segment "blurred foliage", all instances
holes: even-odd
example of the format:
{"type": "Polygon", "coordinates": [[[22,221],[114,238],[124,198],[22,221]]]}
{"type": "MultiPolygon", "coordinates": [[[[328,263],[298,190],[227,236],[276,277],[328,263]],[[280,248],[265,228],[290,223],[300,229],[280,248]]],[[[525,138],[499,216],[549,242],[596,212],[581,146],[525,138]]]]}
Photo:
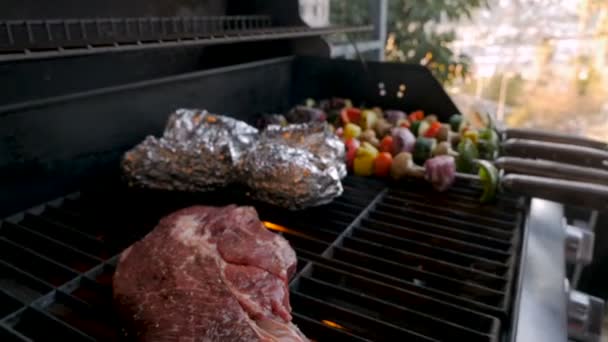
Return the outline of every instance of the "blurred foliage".
{"type": "Polygon", "coordinates": [[[465,55],[456,55],[448,45],[456,38],[453,29],[440,24],[460,20],[466,18],[470,19],[475,9],[488,6],[488,0],[426,0],[422,1],[400,0],[389,0],[388,7],[388,39],[386,47],[386,59],[390,61],[397,61],[413,63],[419,63],[428,67],[438,80],[449,85],[453,80],[467,76],[472,59],[465,55]]]}
{"type": "Polygon", "coordinates": [[[337,25],[360,26],[370,24],[369,7],[369,0],[330,0],[330,23],[333,25],[337,25]]]}
{"type": "MultiPolygon", "coordinates": [[[[508,106],[515,106],[521,103],[520,98],[523,92],[525,82],[519,73],[513,76],[508,78],[506,85],[506,95],[505,104],[508,106]]],[[[483,91],[483,98],[494,101],[498,101],[500,95],[500,89],[503,73],[499,73],[492,76],[483,91]]]]}

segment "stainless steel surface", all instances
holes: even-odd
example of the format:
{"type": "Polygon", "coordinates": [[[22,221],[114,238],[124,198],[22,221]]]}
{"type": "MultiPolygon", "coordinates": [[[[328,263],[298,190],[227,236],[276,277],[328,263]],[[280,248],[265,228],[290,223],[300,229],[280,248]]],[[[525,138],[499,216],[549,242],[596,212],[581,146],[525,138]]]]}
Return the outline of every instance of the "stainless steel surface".
{"type": "Polygon", "coordinates": [[[608,185],[608,171],[604,169],[600,169],[580,166],[552,161],[539,159],[529,159],[513,157],[501,157],[494,161],[494,165],[498,168],[502,169],[507,173],[515,173],[546,177],[563,179],[568,180],[608,185]]]}
{"type": "Polygon", "coordinates": [[[587,265],[593,260],[594,233],[590,231],[571,225],[565,225],[566,235],[566,243],[565,248],[566,254],[566,259],[569,263],[587,265]]]}
{"type": "Polygon", "coordinates": [[[504,134],[507,139],[524,139],[535,140],[558,143],[574,145],[595,148],[604,150],[608,150],[608,144],[583,137],[564,133],[534,129],[518,128],[505,129],[504,134]]]}
{"type": "Polygon", "coordinates": [[[568,297],[568,337],[577,341],[588,342],[599,342],[601,338],[601,331],[604,307],[604,300],[591,296],[578,291],[572,290],[568,297]]]}
{"type": "MultiPolygon", "coordinates": [[[[536,197],[550,200],[574,206],[585,207],[601,210],[608,208],[608,186],[565,180],[554,179],[542,177],[516,174],[508,174],[501,179],[501,186],[506,189],[526,195],[530,197],[536,197]]],[[[556,228],[561,226],[561,222],[556,228]]]]}
{"type": "Polygon", "coordinates": [[[594,148],[569,144],[523,139],[507,139],[502,145],[504,155],[516,157],[551,160],[578,166],[585,166],[599,168],[606,168],[605,163],[608,159],[608,151],[594,148]]]}
{"type": "Polygon", "coordinates": [[[526,223],[524,242],[520,264],[519,286],[520,290],[515,302],[514,315],[513,336],[512,340],[518,342],[558,342],[567,340],[565,287],[564,283],[565,275],[565,255],[563,246],[566,232],[562,229],[563,206],[557,203],[540,199],[532,199],[526,223]]]}

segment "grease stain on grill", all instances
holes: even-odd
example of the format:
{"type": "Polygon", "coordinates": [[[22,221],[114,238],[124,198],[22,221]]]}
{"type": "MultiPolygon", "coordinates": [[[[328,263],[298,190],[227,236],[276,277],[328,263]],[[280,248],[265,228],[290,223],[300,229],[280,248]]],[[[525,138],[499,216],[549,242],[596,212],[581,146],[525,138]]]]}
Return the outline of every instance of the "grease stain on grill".
{"type": "Polygon", "coordinates": [[[43,339],[49,336],[77,341],[116,340],[122,335],[112,308],[112,277],[119,253],[154,227],[161,217],[179,208],[194,204],[223,205],[231,202],[255,205],[266,228],[285,237],[298,255],[297,275],[290,284],[294,323],[313,341],[342,340],[363,341],[384,340],[433,341],[498,341],[505,335],[520,239],[520,219],[511,197],[501,198],[496,206],[481,206],[475,201],[480,189],[457,183],[447,194],[437,194],[424,185],[414,183],[386,188],[386,183],[369,178],[347,177],[344,181],[344,194],[328,205],[299,212],[291,212],[238,197],[229,192],[194,195],[124,189],[119,186],[102,186],[100,191],[83,191],[80,197],[49,205],[40,213],[26,213],[20,222],[2,224],[0,232],[0,336],[3,340],[43,339]]]}

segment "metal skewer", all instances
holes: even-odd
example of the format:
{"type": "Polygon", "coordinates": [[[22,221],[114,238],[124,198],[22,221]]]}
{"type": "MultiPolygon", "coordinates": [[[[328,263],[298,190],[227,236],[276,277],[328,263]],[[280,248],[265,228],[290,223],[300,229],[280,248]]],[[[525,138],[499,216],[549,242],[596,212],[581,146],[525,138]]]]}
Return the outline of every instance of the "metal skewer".
{"type": "Polygon", "coordinates": [[[563,162],[569,163],[573,165],[586,166],[605,169],[607,167],[606,162],[608,159],[608,151],[591,147],[586,147],[577,145],[522,139],[510,139],[502,143],[503,150],[506,155],[527,158],[537,158],[563,162]]]}
{"type": "MultiPolygon", "coordinates": [[[[499,175],[495,188],[490,188],[485,185],[478,175],[457,172],[455,175],[456,179],[472,181],[483,184],[484,192],[497,192],[506,190],[525,195],[525,196],[541,198],[558,202],[569,205],[576,206],[588,207],[600,210],[608,209],[608,186],[605,185],[574,180],[558,179],[540,176],[527,175],[515,173],[499,175]]],[[[424,179],[425,177],[424,167],[416,165],[408,172],[408,176],[424,179]]]]}
{"type": "MultiPolygon", "coordinates": [[[[604,169],[608,167],[608,144],[577,136],[571,136],[561,133],[530,129],[506,129],[498,133],[501,140],[502,153],[507,156],[536,159],[542,159],[565,163],[580,166],[585,166],[604,169]]],[[[461,141],[461,136],[451,131],[449,137],[452,145],[457,144],[461,141]]],[[[481,141],[478,143],[482,144],[485,142],[481,141]]]]}
{"type": "Polygon", "coordinates": [[[509,128],[500,132],[498,132],[506,138],[503,140],[512,139],[521,139],[541,141],[564,144],[565,144],[598,149],[608,151],[608,144],[579,136],[574,136],[563,133],[534,129],[509,128]]]}

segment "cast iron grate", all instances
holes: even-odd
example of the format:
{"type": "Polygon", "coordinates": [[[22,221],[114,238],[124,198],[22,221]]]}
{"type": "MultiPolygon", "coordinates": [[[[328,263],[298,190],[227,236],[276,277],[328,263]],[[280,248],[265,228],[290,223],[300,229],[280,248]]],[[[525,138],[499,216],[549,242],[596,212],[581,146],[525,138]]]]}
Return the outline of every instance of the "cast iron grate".
{"type": "MultiPolygon", "coordinates": [[[[297,252],[299,263],[297,273],[290,285],[294,320],[308,337],[318,341],[335,339],[360,341],[373,340],[447,341],[498,341],[507,329],[521,236],[522,214],[519,199],[503,194],[496,205],[482,206],[476,202],[480,189],[471,184],[459,183],[446,194],[435,194],[427,184],[412,182],[391,185],[372,179],[349,177],[344,182],[345,194],[328,205],[300,212],[290,212],[254,202],[267,228],[285,236],[297,252]]],[[[219,205],[231,203],[252,203],[239,190],[203,195],[187,195],[171,193],[129,190],[112,183],[98,187],[103,190],[88,190],[47,204],[6,220],[0,227],[0,341],[54,340],[103,341],[119,339],[121,333],[112,310],[111,278],[120,252],[153,228],[160,217],[176,209],[196,203],[219,205]]]]}

